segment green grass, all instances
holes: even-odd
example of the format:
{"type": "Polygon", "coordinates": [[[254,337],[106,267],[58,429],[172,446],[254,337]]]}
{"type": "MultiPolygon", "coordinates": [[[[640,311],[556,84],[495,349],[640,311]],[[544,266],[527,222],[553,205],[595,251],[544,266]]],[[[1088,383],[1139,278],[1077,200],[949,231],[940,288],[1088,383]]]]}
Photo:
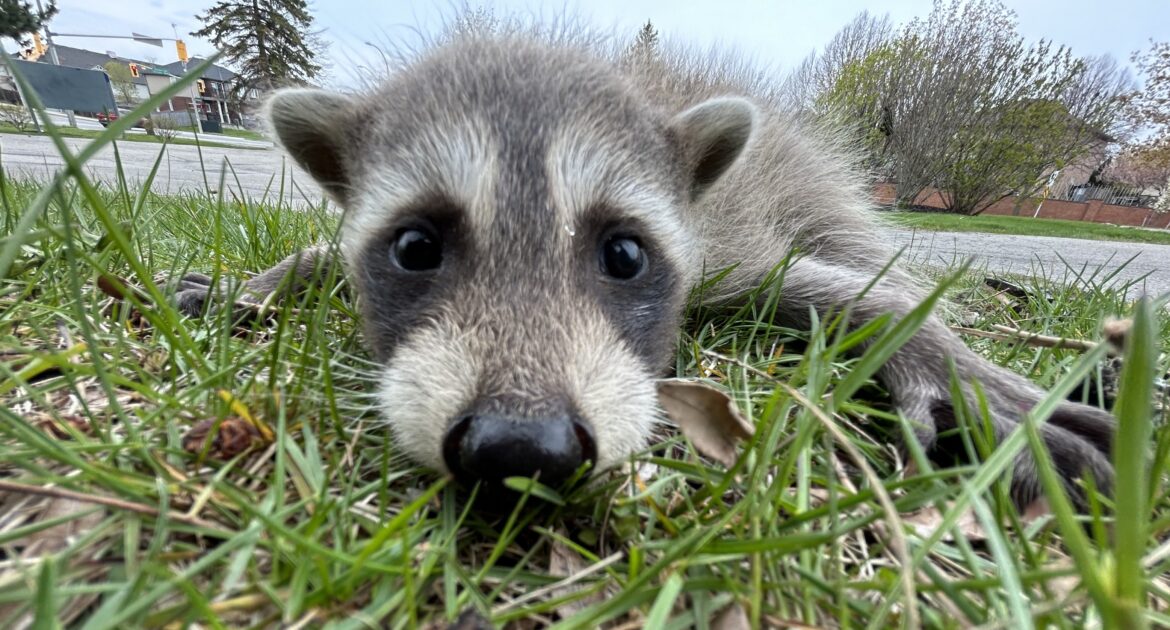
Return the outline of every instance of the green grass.
{"type": "MultiPolygon", "coordinates": [[[[203,134],[198,142],[192,139],[184,138],[173,138],[168,141],[169,144],[177,145],[233,148],[254,149],[259,147],[246,147],[238,145],[214,142],[203,138],[214,138],[214,135],[203,134]]],[[[103,133],[99,130],[81,129],[61,126],[58,130],[58,136],[66,138],[77,138],[96,139],[103,133]]],[[[156,136],[143,133],[124,133],[117,140],[160,144],[165,140],[160,136],[156,136]]],[[[44,132],[38,133],[30,127],[24,131],[20,131],[10,125],[0,123],[0,134],[13,134],[33,136],[46,136],[44,132]]]]}
{"type": "MultiPolygon", "coordinates": [[[[253,130],[231,128],[224,125],[222,135],[252,140],[264,141],[269,139],[262,134],[253,130]]],[[[190,125],[175,128],[180,131],[192,132],[197,131],[195,127],[190,125]]],[[[214,138],[215,134],[208,134],[208,137],[214,138]]]]}
{"type": "MultiPolygon", "coordinates": [[[[1074,516],[1055,486],[1052,514],[1024,524],[1004,495],[1002,473],[1016,452],[1035,446],[1034,426],[1016,433],[981,463],[936,469],[914,452],[915,471],[901,465],[881,436],[903,431],[880,388],[855,378],[871,360],[844,357],[841,347],[860,341],[823,322],[809,333],[773,324],[766,300],[735,311],[693,311],[680,334],[676,372],[716,382],[755,423],[756,433],[730,471],[697,456],[684,438],[670,433],[631,461],[644,474],[612,473],[596,485],[563,495],[540,486],[503,516],[471,509],[457,487],[403,459],[380,423],[370,396],[377,371],[363,350],[353,302],[334,282],[279,306],[274,319],[239,329],[225,312],[203,319],[184,319],[168,304],[159,281],[192,268],[235,279],[335,233],[337,217],[324,207],[304,208],[202,196],[167,196],[91,184],[76,163],[72,175],[47,183],[0,179],[0,548],[0,628],[28,623],[43,627],[418,627],[477,610],[497,626],[522,621],[538,626],[594,627],[602,623],[704,628],[733,605],[757,628],[791,624],[860,628],[1055,627],[1167,625],[1170,492],[1165,484],[1170,427],[1145,404],[1154,375],[1164,373],[1170,324],[1139,308],[1134,348],[1120,381],[1129,401],[1121,406],[1124,493],[1086,517],[1074,516]],[[252,433],[250,452],[217,458],[221,447],[183,438],[206,423],[252,433]],[[938,513],[918,530],[905,521],[920,509],[938,513]]],[[[953,315],[975,329],[1003,322],[1048,335],[1096,339],[1102,317],[1136,312],[1107,277],[1075,277],[1034,303],[1006,305],[994,300],[972,275],[949,289],[953,315]]],[[[1087,354],[971,337],[976,350],[1057,390],[1094,378],[1103,349],[1087,354]]],[[[880,336],[865,356],[879,357],[893,339],[880,336]]]]}
{"type": "Polygon", "coordinates": [[[896,226],[934,231],[974,232],[1058,237],[1160,244],[1170,244],[1170,230],[1145,229],[1088,222],[1008,216],[968,216],[939,213],[889,212],[882,215],[896,226]]]}
{"type": "Polygon", "coordinates": [[[268,140],[268,138],[262,134],[258,132],[246,129],[240,129],[227,127],[223,127],[223,133],[229,136],[260,141],[268,140]]]}

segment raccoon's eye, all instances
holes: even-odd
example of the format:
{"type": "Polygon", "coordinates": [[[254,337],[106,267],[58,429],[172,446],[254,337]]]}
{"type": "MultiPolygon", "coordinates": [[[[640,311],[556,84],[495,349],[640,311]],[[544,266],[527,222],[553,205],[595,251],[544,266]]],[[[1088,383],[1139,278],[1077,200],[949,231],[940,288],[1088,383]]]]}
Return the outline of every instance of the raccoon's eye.
{"type": "Polygon", "coordinates": [[[400,231],[397,235],[393,247],[393,254],[394,262],[402,269],[408,271],[427,271],[439,267],[442,261],[442,247],[438,236],[427,230],[416,228],[409,228],[400,231]]]}
{"type": "Polygon", "coordinates": [[[646,257],[639,242],[634,238],[628,236],[614,235],[605,240],[602,245],[600,253],[600,259],[603,272],[616,279],[623,280],[632,279],[640,273],[646,264],[646,257]]]}

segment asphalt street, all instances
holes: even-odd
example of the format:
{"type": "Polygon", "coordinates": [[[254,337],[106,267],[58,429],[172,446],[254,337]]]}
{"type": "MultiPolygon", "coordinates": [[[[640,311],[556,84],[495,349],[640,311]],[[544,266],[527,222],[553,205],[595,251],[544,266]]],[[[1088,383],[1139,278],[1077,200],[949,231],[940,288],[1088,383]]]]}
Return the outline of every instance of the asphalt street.
{"type": "MultiPolygon", "coordinates": [[[[1044,277],[1057,282],[1073,282],[1077,275],[1102,277],[1117,270],[1118,279],[1138,280],[1134,293],[1145,292],[1154,295],[1170,292],[1170,246],[1047,237],[894,230],[888,236],[897,248],[905,247],[904,261],[948,268],[971,257],[976,265],[995,273],[1013,273],[1044,277]]],[[[273,198],[283,181],[286,199],[294,203],[317,203],[321,193],[308,176],[274,149],[201,148],[175,145],[168,148],[153,187],[157,193],[219,190],[221,175],[228,194],[273,198]]],[[[9,173],[43,178],[64,164],[47,137],[0,134],[0,162],[9,173]]],[[[119,147],[123,168],[131,183],[143,182],[159,154],[159,144],[121,141],[119,147]]],[[[87,171],[96,181],[115,181],[115,164],[112,148],[107,147],[86,164],[87,171]]],[[[70,139],[66,142],[75,153],[85,144],[85,139],[70,139]]]]}
{"type": "MultiPolygon", "coordinates": [[[[172,145],[167,148],[152,187],[158,193],[218,191],[222,175],[224,188],[231,193],[257,198],[267,195],[274,198],[283,180],[285,200],[315,203],[320,199],[320,192],[307,175],[275,149],[253,149],[172,145]]],[[[16,134],[0,134],[0,164],[11,175],[42,179],[63,167],[64,162],[50,139],[43,136],[28,136],[16,134]]],[[[144,182],[160,152],[161,144],[125,141],[118,143],[118,150],[127,180],[133,187],[144,182]]],[[[110,183],[116,181],[116,165],[113,147],[108,145],[86,163],[86,173],[95,180],[110,183]]],[[[81,138],[68,138],[65,143],[76,154],[89,140],[81,138]]]]}
{"type": "Polygon", "coordinates": [[[1170,292],[1170,245],[1162,245],[1035,236],[894,230],[891,234],[895,247],[905,248],[903,255],[908,262],[947,268],[972,258],[975,269],[983,268],[992,273],[1010,273],[1045,278],[1051,281],[1065,284],[1091,278],[1094,283],[1104,284],[1108,275],[1115,274],[1114,287],[1133,280],[1129,296],[1137,297],[1143,293],[1155,296],[1170,292]]]}

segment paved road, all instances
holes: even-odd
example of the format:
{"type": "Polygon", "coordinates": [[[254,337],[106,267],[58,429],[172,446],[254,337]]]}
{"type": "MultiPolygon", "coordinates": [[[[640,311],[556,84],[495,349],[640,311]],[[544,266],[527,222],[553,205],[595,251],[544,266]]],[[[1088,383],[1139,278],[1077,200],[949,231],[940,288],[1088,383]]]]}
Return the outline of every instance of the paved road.
{"type": "Polygon", "coordinates": [[[1021,236],[973,233],[931,232],[894,230],[891,235],[897,247],[906,247],[905,260],[942,267],[951,266],[973,257],[976,267],[985,267],[988,271],[1013,273],[1047,278],[1055,282],[1073,283],[1079,275],[1085,278],[1096,276],[1096,282],[1102,283],[1108,274],[1116,272],[1118,282],[1137,281],[1130,293],[1133,298],[1144,292],[1153,296],[1170,292],[1170,245],[1160,245],[1036,236],[1021,236]]]}
{"type": "MultiPolygon", "coordinates": [[[[1148,274],[1134,293],[1144,290],[1155,295],[1170,291],[1170,246],[1044,237],[1013,236],[970,233],[942,233],[894,230],[891,238],[898,247],[907,246],[906,259],[913,262],[949,267],[971,257],[991,271],[1044,276],[1055,281],[1072,282],[1076,272],[1107,274],[1133,258],[1119,273],[1121,278],[1136,279],[1148,274]]],[[[255,198],[279,187],[283,167],[286,199],[298,203],[317,203],[321,193],[303,171],[283,159],[280,151],[225,148],[203,148],[202,153],[210,189],[217,190],[220,175],[228,161],[227,188],[237,192],[241,186],[246,195],[255,198]]],[[[7,171],[43,177],[61,166],[62,162],[48,139],[43,137],[0,134],[0,160],[7,171]]],[[[168,150],[153,189],[159,192],[198,191],[207,190],[195,146],[172,146],[168,150]]],[[[119,146],[125,171],[131,181],[143,181],[158,154],[159,145],[124,141],[119,146]]],[[[87,164],[94,179],[109,182],[113,180],[114,164],[112,149],[106,148],[87,164]]],[[[67,142],[76,152],[86,140],[76,139],[67,142]]]]}
{"type": "MultiPolygon", "coordinates": [[[[306,174],[290,162],[286,162],[281,153],[274,149],[245,149],[175,145],[168,147],[152,188],[159,193],[218,190],[221,173],[225,178],[225,187],[238,193],[241,187],[247,196],[258,198],[270,190],[273,198],[281,183],[282,168],[286,199],[295,202],[316,202],[320,197],[319,191],[306,174]]],[[[43,136],[27,136],[15,134],[0,134],[0,163],[11,174],[42,178],[60,169],[64,163],[50,139],[43,136]]],[[[127,179],[133,184],[144,182],[160,152],[160,144],[137,142],[119,142],[118,148],[127,179]]],[[[108,146],[87,162],[87,171],[93,179],[110,183],[114,181],[116,171],[113,149],[108,146]]],[[[88,139],[66,139],[67,145],[76,153],[86,144],[88,139]]]]}

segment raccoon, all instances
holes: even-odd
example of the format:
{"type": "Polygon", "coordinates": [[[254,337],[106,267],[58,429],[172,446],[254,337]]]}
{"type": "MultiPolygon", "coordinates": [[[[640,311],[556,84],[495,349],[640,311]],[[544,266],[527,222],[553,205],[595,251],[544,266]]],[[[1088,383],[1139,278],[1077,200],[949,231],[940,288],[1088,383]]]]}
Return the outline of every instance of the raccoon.
{"type": "MultiPolygon", "coordinates": [[[[542,482],[562,482],[589,461],[598,470],[622,461],[646,443],[660,415],[654,383],[670,366],[688,291],[712,272],[727,273],[704,298],[717,304],[741,300],[778,266],[785,265],[777,315],[788,324],[809,325],[811,311],[823,316],[848,306],[857,326],[884,314],[906,316],[924,297],[910,274],[898,268],[880,274],[892,257],[871,214],[867,184],[840,138],[787,113],[769,98],[682,54],[628,64],[584,47],[516,36],[464,36],[423,54],[369,93],[354,96],[311,89],[281,90],[268,101],[267,116],[280,144],[345,211],[338,248],[364,317],[364,339],[382,368],[377,394],[388,425],[403,451],[422,464],[473,482],[539,474],[542,482]]],[[[977,382],[987,398],[997,439],[1009,433],[1045,393],[1031,382],[974,354],[934,316],[878,372],[898,409],[916,425],[916,437],[928,450],[955,422],[950,385],[952,364],[969,399],[977,382]]],[[[1067,483],[1086,473],[1108,491],[1113,418],[1099,409],[1063,402],[1040,430],[1067,483]]],[[[269,294],[292,277],[305,277],[330,253],[322,247],[299,253],[247,283],[254,295],[269,294]]],[[[1021,455],[1012,474],[1012,494],[1019,504],[1029,504],[1041,492],[1030,456],[1021,455]]],[[[178,301],[185,310],[198,312],[209,294],[208,280],[200,275],[180,282],[178,301]]]]}

